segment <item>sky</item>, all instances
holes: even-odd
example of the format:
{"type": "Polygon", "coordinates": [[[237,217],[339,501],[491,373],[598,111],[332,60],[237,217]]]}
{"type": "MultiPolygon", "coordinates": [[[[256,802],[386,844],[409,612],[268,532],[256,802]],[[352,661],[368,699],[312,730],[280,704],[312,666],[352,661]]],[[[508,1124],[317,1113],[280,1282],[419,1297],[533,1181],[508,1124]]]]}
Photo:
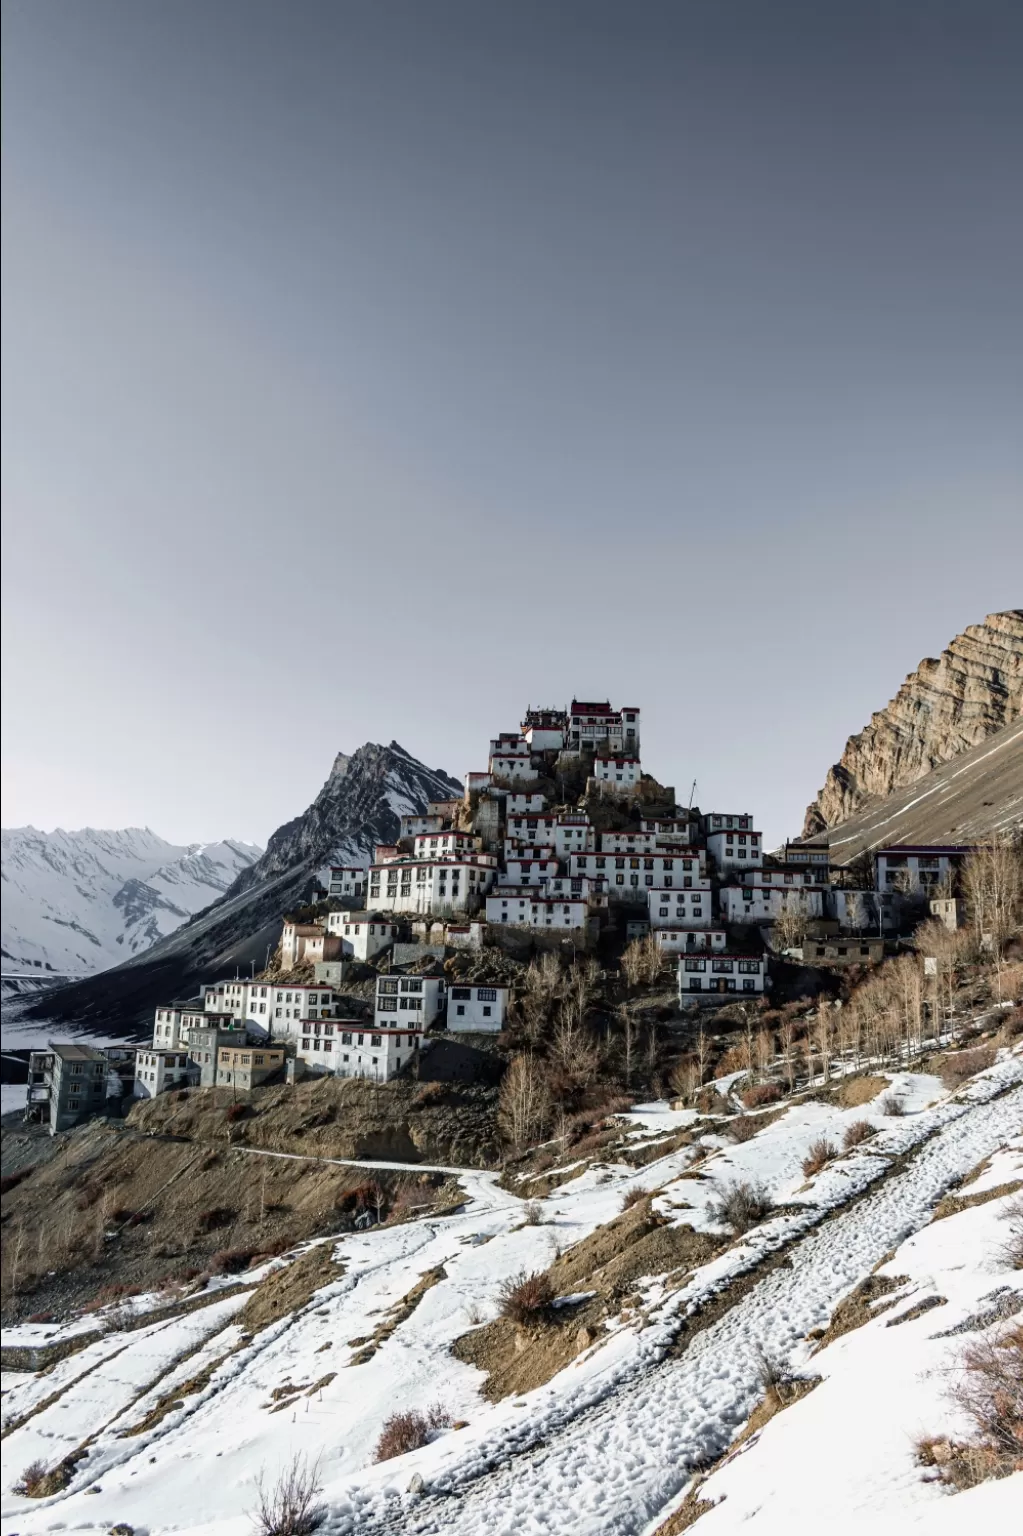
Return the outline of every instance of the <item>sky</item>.
{"type": "Polygon", "coordinates": [[[918,663],[989,612],[1020,604],[1023,563],[1023,197],[1023,11],[1011,0],[840,5],[732,0],[640,4],[346,0],[9,0],[4,9],[3,412],[4,825],[150,827],[173,841],[265,838],[312,801],[338,751],[390,739],[451,774],[484,767],[489,735],[516,727],[525,707],[598,696],[642,706],[644,767],[706,809],[753,810],[770,843],[796,831],[831,762],[918,663]]]}

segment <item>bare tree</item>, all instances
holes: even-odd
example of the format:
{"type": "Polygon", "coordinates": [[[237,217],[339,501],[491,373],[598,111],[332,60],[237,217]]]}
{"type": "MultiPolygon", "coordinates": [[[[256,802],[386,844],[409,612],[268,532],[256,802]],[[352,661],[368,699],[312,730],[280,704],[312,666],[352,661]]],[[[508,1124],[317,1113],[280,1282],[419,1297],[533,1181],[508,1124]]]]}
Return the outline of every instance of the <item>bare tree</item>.
{"type": "Polygon", "coordinates": [[[530,1052],[513,1057],[502,1082],[498,1112],[498,1123],[505,1138],[517,1148],[525,1147],[544,1133],[548,1126],[550,1113],[550,1095],[546,1072],[541,1062],[530,1052]]]}

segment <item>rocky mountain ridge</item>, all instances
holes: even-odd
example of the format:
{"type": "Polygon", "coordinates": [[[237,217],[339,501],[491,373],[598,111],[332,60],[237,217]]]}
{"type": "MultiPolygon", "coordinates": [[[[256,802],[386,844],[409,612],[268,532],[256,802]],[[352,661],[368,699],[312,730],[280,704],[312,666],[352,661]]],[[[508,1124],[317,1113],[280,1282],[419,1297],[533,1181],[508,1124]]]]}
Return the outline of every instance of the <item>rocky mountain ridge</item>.
{"type": "Polygon", "coordinates": [[[56,830],[46,833],[29,826],[2,831],[3,931],[3,974],[87,974],[104,970],[148,949],[230,888],[238,876],[263,854],[259,846],[229,839],[211,844],[173,845],[147,828],[56,830]]]}
{"type": "Polygon", "coordinates": [[[1023,608],[988,615],[982,623],[970,626],[936,658],[927,658],[909,675],[887,707],[873,715],[867,727],[849,738],[839,761],[829,771],[823,787],[806,812],[802,836],[809,837],[845,823],[868,799],[884,797],[911,785],[1015,721],[1023,712],[1023,608]]]}
{"type": "Polygon", "coordinates": [[[351,755],[339,754],[319,794],[303,814],[280,827],[270,838],[265,852],[242,871],[222,895],[173,933],[127,963],[79,983],[49,992],[25,1010],[19,1035],[35,1024],[57,1024],[126,1037],[150,1031],[152,1009],[162,1000],[193,994],[200,983],[255,966],[261,970],[281,934],[281,914],[307,898],[314,876],[332,863],[369,863],[376,843],[396,840],[401,815],[424,811],[428,801],[461,795],[461,785],[442,770],[430,770],[394,741],[389,746],[367,743],[351,755]]]}

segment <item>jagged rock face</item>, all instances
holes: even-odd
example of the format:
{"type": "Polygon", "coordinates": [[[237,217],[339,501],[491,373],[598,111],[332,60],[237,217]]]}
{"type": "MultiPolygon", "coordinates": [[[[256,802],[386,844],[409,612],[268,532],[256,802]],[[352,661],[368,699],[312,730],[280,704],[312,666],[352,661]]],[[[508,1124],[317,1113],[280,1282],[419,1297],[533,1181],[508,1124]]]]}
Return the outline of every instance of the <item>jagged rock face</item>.
{"type": "Polygon", "coordinates": [[[886,708],[874,714],[868,727],[848,740],[840,761],[830,769],[824,786],[806,813],[802,835],[811,836],[842,823],[870,796],[884,796],[913,783],[1018,718],[1023,711],[1023,608],[989,615],[981,624],[970,626],[937,659],[927,658],[911,673],[886,708]]]}
{"type": "Polygon", "coordinates": [[[423,813],[428,801],[459,796],[462,786],[441,770],[429,770],[393,741],[388,747],[368,743],[350,756],[339,754],[319,795],[303,814],[279,828],[270,838],[266,851],[237,877],[222,896],[171,934],[127,963],[76,985],[53,991],[28,1008],[22,1019],[141,1033],[151,1029],[152,1008],[164,1001],[193,993],[201,982],[264,966],[281,933],[281,914],[308,897],[314,876],[331,864],[370,862],[375,844],[396,841],[401,814],[423,813]]]}
{"type": "Polygon", "coordinates": [[[422,813],[428,801],[461,795],[461,785],[444,772],[429,770],[393,741],[388,747],[368,743],[349,756],[339,753],[322,790],[303,815],[283,825],[270,838],[264,855],[249,868],[244,870],[226,894],[226,900],[299,865],[312,869],[329,864],[370,862],[375,844],[397,840],[400,815],[422,813]]]}

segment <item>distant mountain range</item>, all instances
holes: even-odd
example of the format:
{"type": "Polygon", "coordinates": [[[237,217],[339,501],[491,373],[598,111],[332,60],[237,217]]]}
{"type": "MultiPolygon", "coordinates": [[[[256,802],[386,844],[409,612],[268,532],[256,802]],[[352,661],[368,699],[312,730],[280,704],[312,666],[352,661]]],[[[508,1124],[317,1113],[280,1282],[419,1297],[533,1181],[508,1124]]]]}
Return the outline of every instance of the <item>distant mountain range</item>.
{"type": "Polygon", "coordinates": [[[262,855],[257,850],[216,898],[157,942],[108,972],[44,994],[23,1017],[28,1020],[129,1035],[150,1031],[153,1007],[160,1001],[194,993],[201,982],[265,963],[267,951],[279,942],[282,913],[309,895],[314,878],[333,863],[370,863],[375,843],[396,840],[401,815],[423,812],[428,801],[462,795],[462,785],[442,770],[430,770],[393,741],[389,746],[366,744],[351,755],[339,754],[320,793],[304,813],[275,831],[262,855]]]}
{"type": "Polygon", "coordinates": [[[42,832],[28,827],[2,830],[2,964],[3,974],[88,975],[111,967],[146,950],[226,892],[242,872],[260,858],[262,851],[257,845],[228,840],[212,844],[173,845],[146,828],[42,832]]]}

